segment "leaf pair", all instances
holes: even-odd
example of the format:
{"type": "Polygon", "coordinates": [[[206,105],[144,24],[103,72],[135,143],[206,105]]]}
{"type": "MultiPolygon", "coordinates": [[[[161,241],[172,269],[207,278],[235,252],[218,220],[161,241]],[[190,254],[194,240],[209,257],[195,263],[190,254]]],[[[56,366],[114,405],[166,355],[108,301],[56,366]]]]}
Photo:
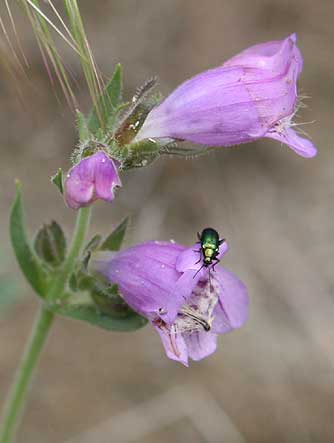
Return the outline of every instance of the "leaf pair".
{"type": "MultiPolygon", "coordinates": [[[[26,235],[21,190],[21,185],[17,181],[17,190],[10,216],[10,235],[13,248],[19,265],[25,277],[37,294],[46,301],[49,287],[56,272],[56,268],[60,266],[65,258],[66,250],[66,242],[62,231],[58,224],[54,222],[48,225],[44,225],[37,235],[35,241],[35,251],[26,235]]],[[[93,298],[87,303],[70,303],[60,306],[51,305],[48,307],[58,314],[74,319],[78,319],[108,330],[121,331],[130,331],[135,330],[145,325],[147,321],[129,308],[118,294],[116,287],[102,281],[97,281],[95,277],[87,274],[85,284],[77,290],[89,289],[93,298]]],[[[103,242],[100,236],[94,236],[84,249],[84,255],[97,248],[106,251],[119,251],[125,235],[128,222],[126,218],[103,242]]]]}

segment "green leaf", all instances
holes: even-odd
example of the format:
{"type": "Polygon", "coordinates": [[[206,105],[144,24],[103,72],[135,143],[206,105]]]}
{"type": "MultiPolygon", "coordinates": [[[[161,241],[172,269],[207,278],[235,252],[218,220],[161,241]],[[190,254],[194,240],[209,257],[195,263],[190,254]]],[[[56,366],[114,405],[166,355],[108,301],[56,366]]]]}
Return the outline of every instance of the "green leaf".
{"type": "Polygon", "coordinates": [[[147,320],[130,309],[127,317],[117,318],[112,318],[108,315],[102,313],[95,305],[89,304],[78,304],[74,305],[69,305],[62,307],[58,307],[54,308],[55,312],[66,317],[87,322],[93,325],[107,330],[124,332],[137,330],[147,324],[147,320]]]}
{"type": "Polygon", "coordinates": [[[39,258],[43,261],[52,266],[58,266],[64,261],[66,253],[66,241],[65,236],[62,229],[58,223],[53,220],[50,224],[46,224],[39,230],[35,239],[34,246],[36,252],[39,258]]]}
{"type": "Polygon", "coordinates": [[[88,127],[87,121],[84,115],[78,110],[76,110],[76,123],[80,141],[86,141],[88,138],[89,140],[90,133],[88,127]]]}
{"type": "Polygon", "coordinates": [[[62,170],[63,169],[59,168],[56,174],[51,177],[51,182],[55,184],[62,195],[63,193],[63,175],[62,170]]]}
{"type": "Polygon", "coordinates": [[[46,293],[46,276],[42,269],[42,268],[28,241],[25,230],[21,192],[21,185],[18,181],[17,184],[16,197],[13,204],[10,215],[10,236],[12,245],[19,265],[24,275],[33,288],[40,296],[44,297],[46,293]]]}
{"type": "Polygon", "coordinates": [[[102,244],[99,249],[101,250],[118,251],[121,247],[122,243],[124,239],[129,220],[129,218],[128,217],[123,220],[111,234],[106,238],[102,244]]]}
{"type": "Polygon", "coordinates": [[[115,70],[111,79],[107,85],[103,93],[99,98],[96,103],[89,115],[87,124],[89,131],[95,134],[101,127],[105,127],[107,123],[110,118],[110,115],[116,112],[121,100],[122,80],[122,69],[120,64],[118,64],[115,69],[115,70]]]}
{"type": "Polygon", "coordinates": [[[69,289],[70,287],[71,291],[76,292],[78,289],[78,282],[77,275],[74,273],[72,273],[69,280],[69,289]]]}
{"type": "Polygon", "coordinates": [[[82,262],[82,269],[80,270],[87,270],[88,264],[90,260],[92,254],[98,247],[99,246],[102,239],[102,235],[97,234],[92,237],[92,238],[86,245],[83,250],[82,256],[83,258],[81,264],[82,262]]]}
{"type": "Polygon", "coordinates": [[[101,235],[97,234],[92,237],[92,238],[86,245],[84,248],[83,253],[84,256],[87,252],[96,250],[98,247],[102,238],[101,235]]]}

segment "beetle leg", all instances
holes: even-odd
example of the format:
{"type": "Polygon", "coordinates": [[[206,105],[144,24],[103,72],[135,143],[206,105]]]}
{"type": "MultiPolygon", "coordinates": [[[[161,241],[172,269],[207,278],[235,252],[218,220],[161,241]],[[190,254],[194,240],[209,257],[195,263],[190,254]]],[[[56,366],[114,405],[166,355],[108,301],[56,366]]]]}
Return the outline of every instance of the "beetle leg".
{"type": "Polygon", "coordinates": [[[193,280],[199,272],[203,269],[204,265],[202,265],[196,272],[193,277],[193,280]]]}
{"type": "Polygon", "coordinates": [[[227,239],[222,238],[224,239],[220,239],[219,241],[219,245],[223,244],[226,240],[227,239]]]}
{"type": "Polygon", "coordinates": [[[192,251],[200,254],[199,260],[196,262],[194,263],[197,264],[201,262],[201,249],[199,250],[194,250],[192,251]]]}
{"type": "Polygon", "coordinates": [[[215,267],[220,261],[221,260],[217,258],[216,257],[215,262],[212,266],[213,271],[215,271],[215,267]]]}

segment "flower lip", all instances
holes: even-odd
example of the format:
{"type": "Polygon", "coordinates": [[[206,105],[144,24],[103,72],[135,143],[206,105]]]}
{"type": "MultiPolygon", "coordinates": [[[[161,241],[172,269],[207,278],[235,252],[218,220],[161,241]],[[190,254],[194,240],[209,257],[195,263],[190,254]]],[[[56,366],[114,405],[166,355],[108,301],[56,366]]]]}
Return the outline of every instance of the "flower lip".
{"type": "Polygon", "coordinates": [[[242,326],[247,319],[248,309],[248,298],[245,286],[231,273],[225,270],[219,269],[224,272],[215,273],[205,280],[201,280],[193,290],[191,296],[180,309],[177,317],[173,323],[169,324],[163,321],[157,316],[150,321],[161,337],[167,356],[188,366],[188,357],[196,361],[205,358],[216,350],[217,342],[217,334],[224,334],[242,326]]]}
{"type": "Polygon", "coordinates": [[[92,155],[83,159],[77,164],[73,166],[67,175],[65,182],[65,201],[70,208],[75,209],[89,205],[98,199],[104,200],[109,202],[114,199],[114,192],[115,188],[120,187],[121,183],[118,173],[117,167],[119,166],[118,161],[111,158],[103,151],[98,151],[92,155]]]}
{"type": "Polygon", "coordinates": [[[281,72],[282,68],[287,61],[295,61],[298,68],[298,75],[302,68],[302,64],[303,62],[302,57],[296,43],[297,38],[295,32],[283,40],[279,40],[258,44],[244,50],[227,61],[222,65],[226,67],[241,66],[244,68],[254,68],[267,69],[273,72],[281,72]]]}

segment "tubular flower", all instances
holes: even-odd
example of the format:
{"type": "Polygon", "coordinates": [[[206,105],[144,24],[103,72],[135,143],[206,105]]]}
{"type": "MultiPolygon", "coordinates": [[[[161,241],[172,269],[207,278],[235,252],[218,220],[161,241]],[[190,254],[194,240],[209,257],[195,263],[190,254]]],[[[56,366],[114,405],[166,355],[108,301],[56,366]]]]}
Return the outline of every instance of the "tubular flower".
{"type": "MultiPolygon", "coordinates": [[[[212,267],[203,268],[196,250],[175,243],[151,241],[137,245],[113,255],[95,260],[95,268],[110,281],[117,284],[121,295],[130,307],[148,319],[159,334],[168,357],[188,366],[188,359],[201,360],[216,350],[218,334],[223,334],[242,326],[246,320],[248,311],[248,299],[246,287],[234,274],[218,266],[213,271],[212,267]]],[[[220,247],[218,258],[222,257],[229,248],[225,241],[220,247]]]]}
{"type": "Polygon", "coordinates": [[[268,42],[250,47],[227,61],[223,65],[200,74],[183,83],[162,102],[150,112],[135,140],[137,141],[148,138],[173,138],[211,146],[229,146],[252,141],[264,137],[272,138],[286,144],[298,154],[304,157],[314,157],[317,152],[315,146],[308,140],[299,136],[292,128],[295,124],[291,122],[298,108],[298,103],[296,82],[302,69],[302,56],[296,44],[296,35],[294,34],[283,40],[268,42]]]}
{"type": "Polygon", "coordinates": [[[77,209],[89,205],[98,199],[111,202],[114,198],[114,189],[121,186],[121,182],[118,173],[116,162],[112,159],[103,151],[99,151],[92,155],[81,160],[79,163],[72,167],[67,175],[64,186],[65,188],[65,199],[68,206],[73,209],[77,209]]]}

